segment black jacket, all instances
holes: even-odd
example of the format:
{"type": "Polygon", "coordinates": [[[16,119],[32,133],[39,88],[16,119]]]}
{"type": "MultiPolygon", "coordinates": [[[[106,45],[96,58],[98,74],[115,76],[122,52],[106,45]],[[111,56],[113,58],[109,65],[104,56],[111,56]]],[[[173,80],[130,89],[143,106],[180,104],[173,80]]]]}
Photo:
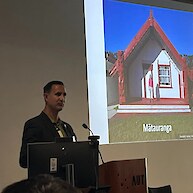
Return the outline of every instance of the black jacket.
{"type": "MultiPolygon", "coordinates": [[[[58,138],[60,137],[54,125],[49,118],[43,111],[41,114],[29,120],[25,123],[24,128],[20,153],[19,163],[21,167],[26,168],[27,168],[27,145],[28,143],[41,142],[53,142],[58,138]]],[[[68,138],[69,137],[75,136],[75,135],[71,126],[67,123],[62,121],[63,125],[63,128],[68,138]]]]}

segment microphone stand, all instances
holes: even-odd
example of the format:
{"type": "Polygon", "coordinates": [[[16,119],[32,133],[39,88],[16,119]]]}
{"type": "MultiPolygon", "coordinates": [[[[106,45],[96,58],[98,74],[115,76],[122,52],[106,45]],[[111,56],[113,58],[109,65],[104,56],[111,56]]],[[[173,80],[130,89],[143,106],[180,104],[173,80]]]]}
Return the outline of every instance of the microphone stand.
{"type": "MultiPolygon", "coordinates": [[[[100,155],[101,160],[104,165],[104,162],[100,151],[98,147],[99,146],[99,142],[100,136],[96,135],[94,135],[91,129],[84,123],[83,125],[82,123],[83,128],[88,129],[90,131],[92,135],[89,135],[88,138],[91,142],[91,146],[92,145],[94,146],[93,155],[94,169],[96,181],[96,185],[95,188],[96,192],[94,191],[95,193],[99,192],[103,193],[102,192],[106,193],[109,188],[109,187],[106,188],[105,186],[104,190],[106,191],[101,191],[99,185],[99,170],[98,155],[100,155]]],[[[92,191],[88,193],[93,193],[92,191]]]]}
{"type": "Polygon", "coordinates": [[[98,160],[98,151],[99,153],[98,147],[99,143],[98,139],[101,137],[97,136],[91,135],[93,136],[89,136],[88,138],[91,142],[91,146],[92,144],[94,148],[93,153],[93,159],[94,169],[96,181],[95,187],[96,191],[99,187],[99,175],[98,160]]]}

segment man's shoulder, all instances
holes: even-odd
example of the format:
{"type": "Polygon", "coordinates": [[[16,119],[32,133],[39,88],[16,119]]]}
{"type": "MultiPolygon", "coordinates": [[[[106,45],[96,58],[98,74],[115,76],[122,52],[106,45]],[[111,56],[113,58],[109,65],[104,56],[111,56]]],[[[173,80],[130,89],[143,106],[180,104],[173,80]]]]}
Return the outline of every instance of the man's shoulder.
{"type": "Polygon", "coordinates": [[[45,120],[46,119],[48,118],[46,117],[45,113],[41,112],[40,114],[33,117],[27,120],[25,124],[27,124],[37,122],[41,122],[45,120]]]}

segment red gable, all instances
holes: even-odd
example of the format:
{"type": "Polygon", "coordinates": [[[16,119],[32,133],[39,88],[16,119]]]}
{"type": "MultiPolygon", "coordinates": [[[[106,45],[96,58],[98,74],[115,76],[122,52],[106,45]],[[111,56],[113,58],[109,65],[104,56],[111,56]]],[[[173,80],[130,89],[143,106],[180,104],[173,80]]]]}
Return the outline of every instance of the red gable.
{"type": "MultiPolygon", "coordinates": [[[[150,11],[150,15],[146,22],[144,24],[141,28],[137,34],[132,40],[131,42],[125,50],[123,54],[123,60],[126,60],[131,54],[136,47],[142,39],[148,30],[152,27],[154,28],[154,29],[158,34],[162,40],[165,45],[176,60],[180,65],[185,67],[185,61],[180,55],[167,37],[164,32],[161,28],[157,22],[154,18],[152,12],[153,11],[150,11]]],[[[117,72],[117,60],[114,65],[110,71],[110,74],[113,75],[117,72]]]]}

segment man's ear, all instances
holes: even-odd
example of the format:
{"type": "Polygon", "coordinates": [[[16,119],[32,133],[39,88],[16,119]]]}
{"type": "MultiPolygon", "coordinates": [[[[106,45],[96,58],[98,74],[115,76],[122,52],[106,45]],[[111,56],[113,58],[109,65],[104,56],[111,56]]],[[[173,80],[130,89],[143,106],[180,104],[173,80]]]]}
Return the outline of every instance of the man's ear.
{"type": "Polygon", "coordinates": [[[45,93],[43,95],[45,101],[47,101],[48,95],[49,94],[45,93]]]}

